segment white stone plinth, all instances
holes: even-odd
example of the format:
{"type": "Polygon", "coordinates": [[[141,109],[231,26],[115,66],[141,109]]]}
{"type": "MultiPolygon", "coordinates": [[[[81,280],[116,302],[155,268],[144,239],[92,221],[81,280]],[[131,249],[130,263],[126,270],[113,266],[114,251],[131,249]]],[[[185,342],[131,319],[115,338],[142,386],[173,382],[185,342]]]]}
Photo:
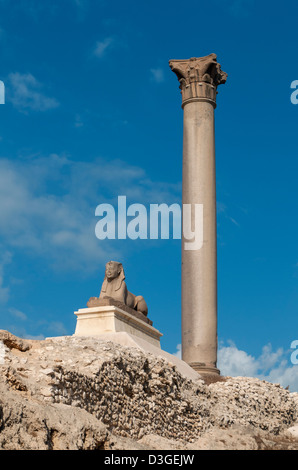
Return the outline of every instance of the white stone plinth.
{"type": "Polygon", "coordinates": [[[79,309],[78,311],[74,312],[77,317],[77,324],[74,336],[98,336],[109,333],[125,332],[138,338],[140,338],[155,346],[160,348],[160,337],[163,335],[157,329],[118,307],[111,305],[106,306],[101,306],[79,309]]]}

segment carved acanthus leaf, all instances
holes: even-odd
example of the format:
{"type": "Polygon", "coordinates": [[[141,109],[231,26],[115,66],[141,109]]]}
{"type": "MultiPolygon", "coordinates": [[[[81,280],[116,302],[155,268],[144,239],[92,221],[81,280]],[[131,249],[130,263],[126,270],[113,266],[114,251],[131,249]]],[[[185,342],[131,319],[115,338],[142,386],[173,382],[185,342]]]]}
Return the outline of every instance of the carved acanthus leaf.
{"type": "Polygon", "coordinates": [[[216,98],[216,92],[217,86],[226,82],[227,74],[221,70],[221,66],[217,61],[217,55],[213,53],[207,56],[198,58],[191,58],[187,60],[170,60],[169,63],[171,70],[176,74],[179,81],[182,94],[182,99],[185,100],[195,98],[201,99],[205,97],[215,102],[216,98]]]}

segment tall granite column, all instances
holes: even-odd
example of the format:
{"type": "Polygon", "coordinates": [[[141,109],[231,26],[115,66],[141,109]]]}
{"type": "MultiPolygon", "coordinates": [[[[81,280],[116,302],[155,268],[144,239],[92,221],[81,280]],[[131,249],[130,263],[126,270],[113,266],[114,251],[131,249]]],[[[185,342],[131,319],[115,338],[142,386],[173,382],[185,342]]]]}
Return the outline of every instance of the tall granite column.
{"type": "Polygon", "coordinates": [[[203,246],[197,250],[185,250],[185,242],[189,241],[182,238],[182,359],[201,374],[220,374],[216,366],[217,362],[217,255],[215,156],[214,119],[214,110],[216,106],[217,85],[225,83],[227,77],[226,73],[222,72],[215,53],[204,57],[185,60],[172,60],[168,63],[179,79],[182,96],[182,107],[184,112],[183,127],[183,167],[182,204],[192,204],[192,230],[195,222],[194,215],[194,204],[203,204],[203,246]]]}

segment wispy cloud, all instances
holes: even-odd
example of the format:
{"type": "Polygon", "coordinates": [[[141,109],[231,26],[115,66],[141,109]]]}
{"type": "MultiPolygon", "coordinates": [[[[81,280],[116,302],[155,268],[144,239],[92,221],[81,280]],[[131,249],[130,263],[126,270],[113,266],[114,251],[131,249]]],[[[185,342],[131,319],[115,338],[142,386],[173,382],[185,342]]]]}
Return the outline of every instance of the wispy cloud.
{"type": "Polygon", "coordinates": [[[0,303],[5,303],[8,301],[9,297],[9,287],[5,286],[4,279],[4,269],[6,265],[10,263],[12,258],[12,254],[8,251],[3,250],[3,251],[0,257],[0,303]]]}
{"type": "Polygon", "coordinates": [[[151,78],[154,82],[159,83],[163,82],[164,80],[164,72],[162,68],[150,68],[151,78]]]}
{"type": "Polygon", "coordinates": [[[76,114],[75,119],[74,127],[75,126],[77,128],[83,127],[84,125],[84,124],[80,115],[78,114],[76,114]]]}
{"type": "MultiPolygon", "coordinates": [[[[50,321],[50,322],[45,319],[41,321],[37,321],[34,319],[30,319],[30,317],[23,318],[19,316],[15,315],[16,320],[17,318],[17,323],[9,323],[7,327],[9,331],[21,338],[40,340],[44,340],[45,337],[54,336],[61,336],[69,334],[69,332],[64,324],[60,321],[50,321]],[[44,334],[36,334],[32,333],[40,328],[43,330],[44,334]],[[24,323],[19,323],[21,319],[24,323]]],[[[8,310],[17,310],[12,308],[8,310]]]]}
{"type": "Polygon", "coordinates": [[[50,322],[47,326],[47,330],[48,334],[57,335],[65,335],[68,333],[67,329],[63,323],[59,321],[53,321],[55,322],[50,322]]]}
{"type": "Polygon", "coordinates": [[[0,236],[4,243],[14,249],[29,250],[37,256],[52,260],[60,265],[79,262],[86,265],[92,258],[96,259],[101,251],[96,245],[93,226],[94,221],[91,216],[86,198],[81,201],[76,197],[74,184],[80,179],[75,175],[77,167],[72,168],[71,164],[66,158],[51,154],[48,159],[40,157],[27,161],[10,162],[6,160],[0,161],[0,172],[1,196],[0,213],[3,223],[0,228],[0,236]],[[66,177],[57,180],[58,171],[65,171],[66,177]],[[68,191],[63,189],[64,184],[68,186],[68,191]],[[45,191],[50,185],[52,190],[45,191]],[[68,183],[67,178],[73,179],[68,183]],[[59,260],[65,259],[61,264],[59,260]]]}
{"type": "Polygon", "coordinates": [[[241,226],[239,224],[234,218],[230,217],[229,218],[229,219],[232,223],[238,227],[241,226]]]}
{"type": "MultiPolygon", "coordinates": [[[[90,162],[80,161],[72,161],[63,155],[52,154],[46,157],[40,156],[29,159],[11,161],[4,159],[0,160],[0,242],[11,251],[20,249],[32,257],[39,257],[46,260],[53,267],[65,270],[77,269],[89,271],[94,269],[110,255],[118,256],[122,247],[118,240],[106,240],[107,243],[102,243],[95,237],[95,227],[98,220],[95,216],[95,210],[98,204],[109,202],[116,205],[118,195],[126,195],[128,203],[137,202],[145,204],[167,202],[176,202],[180,191],[180,184],[170,184],[151,180],[142,168],[129,165],[120,160],[106,161],[99,159],[90,162]]],[[[3,285],[2,298],[8,293],[3,285]]]]}
{"type": "Polygon", "coordinates": [[[229,211],[226,205],[220,201],[217,201],[217,212],[218,216],[223,217],[227,219],[231,222],[238,227],[240,227],[240,225],[237,220],[229,215],[229,211]]]}
{"type": "Polygon", "coordinates": [[[94,55],[99,58],[100,58],[104,57],[108,49],[111,49],[115,44],[115,39],[112,37],[107,37],[101,41],[97,41],[94,50],[94,55]]]}
{"type": "Polygon", "coordinates": [[[27,315],[23,312],[13,307],[10,307],[8,310],[8,311],[11,315],[19,320],[26,321],[27,319],[27,315]]]}
{"type": "Polygon", "coordinates": [[[9,101],[19,110],[25,112],[29,110],[38,111],[45,111],[56,108],[59,106],[58,100],[52,97],[48,97],[43,91],[43,85],[30,73],[23,74],[16,72],[8,75],[7,89],[7,101],[9,101]]]}
{"type": "Polygon", "coordinates": [[[76,8],[77,18],[80,21],[84,20],[89,10],[89,0],[70,0],[70,1],[74,6],[76,8]]]}

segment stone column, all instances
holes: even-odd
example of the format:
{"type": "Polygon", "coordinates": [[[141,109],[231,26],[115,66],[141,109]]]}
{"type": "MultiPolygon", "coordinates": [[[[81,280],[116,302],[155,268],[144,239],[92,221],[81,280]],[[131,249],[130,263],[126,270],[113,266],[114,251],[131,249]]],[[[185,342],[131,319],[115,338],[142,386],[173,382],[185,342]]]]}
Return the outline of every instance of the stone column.
{"type": "Polygon", "coordinates": [[[203,204],[203,246],[197,250],[185,250],[185,238],[182,236],[182,359],[202,375],[219,374],[216,364],[217,359],[217,247],[215,157],[214,120],[214,110],[216,106],[217,85],[226,82],[227,74],[221,71],[215,53],[204,57],[185,60],[172,60],[168,63],[179,79],[182,97],[182,107],[184,112],[183,127],[183,169],[182,204],[192,204],[192,230],[194,226],[194,204],[203,204]]]}

